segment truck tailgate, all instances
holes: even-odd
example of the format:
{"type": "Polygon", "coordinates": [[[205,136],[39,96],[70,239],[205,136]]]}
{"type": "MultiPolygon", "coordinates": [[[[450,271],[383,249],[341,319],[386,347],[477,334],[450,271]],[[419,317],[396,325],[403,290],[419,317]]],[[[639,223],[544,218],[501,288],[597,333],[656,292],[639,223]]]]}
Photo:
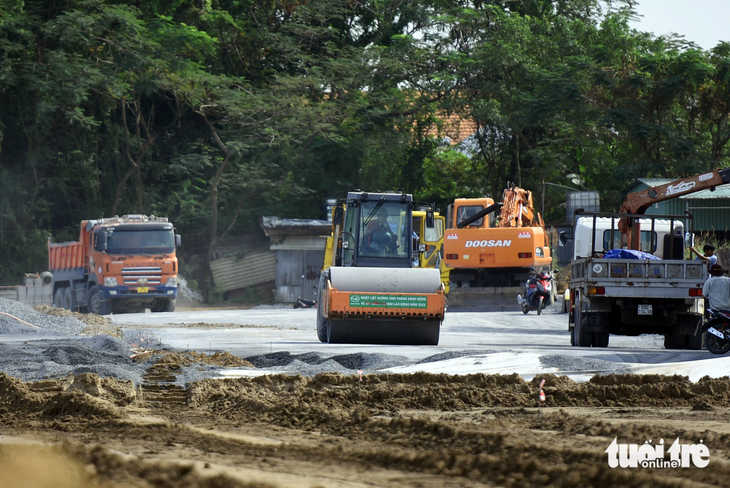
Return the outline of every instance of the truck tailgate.
{"type": "Polygon", "coordinates": [[[572,266],[571,286],[596,286],[605,287],[605,296],[662,297],[691,298],[687,290],[691,288],[701,288],[707,276],[706,265],[699,261],[671,260],[646,260],[589,258],[576,260],[572,266]]]}

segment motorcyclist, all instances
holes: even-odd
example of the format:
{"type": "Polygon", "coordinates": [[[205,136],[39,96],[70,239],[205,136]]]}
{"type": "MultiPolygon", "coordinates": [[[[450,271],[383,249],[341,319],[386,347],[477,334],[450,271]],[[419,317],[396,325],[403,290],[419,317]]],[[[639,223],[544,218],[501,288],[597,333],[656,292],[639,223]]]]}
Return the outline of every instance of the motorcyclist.
{"type": "Polygon", "coordinates": [[[529,305],[531,301],[533,292],[534,293],[537,288],[535,287],[530,287],[531,284],[536,284],[540,280],[549,280],[550,276],[548,272],[542,271],[537,276],[533,275],[529,277],[526,283],[526,293],[523,299],[522,294],[518,294],[518,301],[523,307],[529,305]]]}
{"type": "Polygon", "coordinates": [[[720,264],[713,264],[710,268],[709,272],[710,276],[703,286],[703,295],[709,302],[710,307],[720,310],[730,310],[730,277],[724,276],[725,271],[720,264]]]}

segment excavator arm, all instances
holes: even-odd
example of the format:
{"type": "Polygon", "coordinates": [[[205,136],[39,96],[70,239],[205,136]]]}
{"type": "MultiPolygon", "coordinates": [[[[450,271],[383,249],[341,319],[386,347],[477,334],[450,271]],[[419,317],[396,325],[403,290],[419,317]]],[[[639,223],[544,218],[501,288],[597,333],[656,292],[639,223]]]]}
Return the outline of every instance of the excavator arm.
{"type": "MultiPolygon", "coordinates": [[[[730,168],[725,168],[677,180],[670,183],[628,194],[618,212],[624,214],[643,214],[653,204],[707,189],[713,189],[717,186],[730,183],[730,168]]],[[[625,235],[631,249],[639,250],[640,231],[633,232],[633,227],[639,223],[634,223],[631,218],[625,217],[619,223],[619,230],[625,235]]]]}
{"type": "Polygon", "coordinates": [[[536,213],[533,206],[532,192],[514,186],[510,186],[503,192],[503,204],[500,215],[498,227],[532,227],[534,223],[536,213]]]}

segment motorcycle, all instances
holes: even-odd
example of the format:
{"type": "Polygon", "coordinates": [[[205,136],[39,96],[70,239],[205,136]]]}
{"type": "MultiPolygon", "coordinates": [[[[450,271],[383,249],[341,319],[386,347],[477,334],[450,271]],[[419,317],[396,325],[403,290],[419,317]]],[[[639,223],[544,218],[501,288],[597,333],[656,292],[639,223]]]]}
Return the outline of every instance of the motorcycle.
{"type": "Polygon", "coordinates": [[[730,351],[730,312],[711,308],[705,309],[711,318],[702,326],[702,330],[706,333],[705,341],[707,350],[714,354],[724,354],[730,351]]]}
{"type": "Polygon", "coordinates": [[[311,300],[298,297],[295,303],[294,304],[294,308],[316,308],[317,303],[316,300],[311,300]]]}
{"type": "Polygon", "coordinates": [[[541,315],[544,308],[551,303],[552,297],[552,282],[553,278],[546,271],[539,274],[530,276],[525,284],[525,293],[524,297],[519,293],[517,297],[518,303],[522,308],[522,312],[525,314],[532,310],[536,310],[538,315],[541,315]]]}

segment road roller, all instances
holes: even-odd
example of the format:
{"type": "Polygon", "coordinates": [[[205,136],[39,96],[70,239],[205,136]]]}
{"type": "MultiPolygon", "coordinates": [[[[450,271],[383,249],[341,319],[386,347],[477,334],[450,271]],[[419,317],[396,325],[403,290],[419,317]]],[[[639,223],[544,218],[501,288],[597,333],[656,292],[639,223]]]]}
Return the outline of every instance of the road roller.
{"type": "Polygon", "coordinates": [[[419,267],[420,255],[425,249],[413,227],[413,210],[417,209],[426,213],[426,227],[434,228],[434,205],[415,202],[410,194],[398,192],[378,193],[352,191],[333,208],[332,233],[327,242],[324,265],[318,285],[317,331],[319,340],[326,343],[437,345],[446,306],[444,287],[439,269],[419,267]]]}

